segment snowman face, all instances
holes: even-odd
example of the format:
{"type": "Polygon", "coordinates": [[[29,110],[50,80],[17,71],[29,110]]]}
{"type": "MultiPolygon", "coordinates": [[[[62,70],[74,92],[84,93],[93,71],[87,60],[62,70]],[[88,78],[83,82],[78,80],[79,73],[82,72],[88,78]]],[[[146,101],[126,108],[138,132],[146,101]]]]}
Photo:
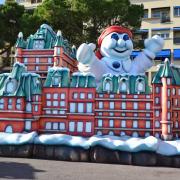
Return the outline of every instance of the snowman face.
{"type": "Polygon", "coordinates": [[[129,57],[131,54],[133,49],[133,45],[132,41],[128,35],[129,34],[124,33],[120,34],[120,33],[113,32],[105,37],[102,42],[100,50],[101,54],[105,57],[108,57],[114,59],[118,59],[120,61],[125,58],[129,57]]]}

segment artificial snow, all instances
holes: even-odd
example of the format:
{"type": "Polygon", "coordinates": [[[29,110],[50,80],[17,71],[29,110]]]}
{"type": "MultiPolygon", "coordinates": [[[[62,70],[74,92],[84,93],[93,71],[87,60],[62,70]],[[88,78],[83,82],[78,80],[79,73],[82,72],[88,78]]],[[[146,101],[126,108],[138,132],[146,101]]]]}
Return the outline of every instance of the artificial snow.
{"type": "Polygon", "coordinates": [[[0,145],[13,145],[30,144],[35,143],[33,144],[50,145],[65,145],[73,147],[81,147],[85,149],[89,149],[91,147],[99,145],[112,150],[115,150],[131,152],[149,151],[154,152],[167,156],[180,155],[180,140],[168,141],[163,141],[155,137],[151,136],[144,138],[140,138],[125,136],[112,136],[108,135],[104,136],[97,136],[97,135],[87,138],[82,137],[78,136],[73,136],[62,134],[45,134],[39,135],[35,132],[30,132],[32,133],[0,133],[0,145]]]}
{"type": "Polygon", "coordinates": [[[23,133],[25,134],[21,133],[0,133],[0,145],[16,145],[27,144],[31,144],[33,143],[35,138],[37,135],[37,133],[36,132],[33,132],[29,133],[23,133]]]}

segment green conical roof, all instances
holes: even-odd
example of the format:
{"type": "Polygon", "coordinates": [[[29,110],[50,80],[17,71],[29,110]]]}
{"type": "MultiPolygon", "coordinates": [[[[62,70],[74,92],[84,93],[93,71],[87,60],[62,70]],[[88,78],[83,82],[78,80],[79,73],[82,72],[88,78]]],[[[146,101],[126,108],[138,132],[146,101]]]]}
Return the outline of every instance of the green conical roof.
{"type": "Polygon", "coordinates": [[[169,61],[167,58],[164,63],[164,64],[161,75],[160,74],[161,77],[172,78],[173,76],[172,70],[171,70],[169,61]]]}

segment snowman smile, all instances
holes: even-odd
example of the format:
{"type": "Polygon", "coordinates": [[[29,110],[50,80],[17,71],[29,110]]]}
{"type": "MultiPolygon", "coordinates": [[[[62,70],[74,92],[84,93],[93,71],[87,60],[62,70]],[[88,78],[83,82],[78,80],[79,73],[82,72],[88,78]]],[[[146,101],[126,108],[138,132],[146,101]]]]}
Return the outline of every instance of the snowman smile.
{"type": "Polygon", "coordinates": [[[123,50],[119,50],[115,48],[113,48],[114,51],[118,53],[123,53],[127,51],[128,49],[123,50]]]}

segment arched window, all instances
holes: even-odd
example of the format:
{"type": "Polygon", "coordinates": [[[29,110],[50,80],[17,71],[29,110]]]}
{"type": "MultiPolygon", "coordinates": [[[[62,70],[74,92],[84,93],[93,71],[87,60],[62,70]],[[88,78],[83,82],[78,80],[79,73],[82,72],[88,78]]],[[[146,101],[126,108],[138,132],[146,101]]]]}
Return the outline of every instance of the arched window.
{"type": "Polygon", "coordinates": [[[113,136],[114,134],[114,132],[113,131],[109,131],[109,135],[113,136]]]}
{"type": "Polygon", "coordinates": [[[147,137],[151,135],[149,134],[151,133],[147,132],[145,133],[145,137],[147,137]]]}
{"type": "Polygon", "coordinates": [[[158,138],[160,137],[159,133],[155,133],[155,137],[158,138]]]}
{"type": "Polygon", "coordinates": [[[144,78],[138,77],[140,78],[137,78],[135,86],[136,92],[139,94],[143,92],[145,92],[145,83],[144,78]]]}
{"type": "Polygon", "coordinates": [[[104,80],[103,85],[103,91],[109,92],[112,91],[112,79],[110,77],[106,77],[104,80]]]}
{"type": "Polygon", "coordinates": [[[6,125],[5,132],[8,133],[13,133],[13,129],[12,126],[8,125],[7,127],[6,125]]]}
{"type": "Polygon", "coordinates": [[[120,77],[119,84],[119,91],[121,92],[125,92],[129,93],[129,89],[128,78],[126,77],[122,77],[121,79],[120,77]]]}
{"type": "Polygon", "coordinates": [[[98,136],[102,135],[102,131],[97,131],[97,135],[100,135],[98,136]]]}
{"type": "Polygon", "coordinates": [[[120,134],[120,136],[125,136],[127,134],[123,131],[121,131],[120,134]]]}
{"type": "Polygon", "coordinates": [[[139,136],[137,132],[133,132],[132,136],[134,137],[138,137],[139,136]]]}

